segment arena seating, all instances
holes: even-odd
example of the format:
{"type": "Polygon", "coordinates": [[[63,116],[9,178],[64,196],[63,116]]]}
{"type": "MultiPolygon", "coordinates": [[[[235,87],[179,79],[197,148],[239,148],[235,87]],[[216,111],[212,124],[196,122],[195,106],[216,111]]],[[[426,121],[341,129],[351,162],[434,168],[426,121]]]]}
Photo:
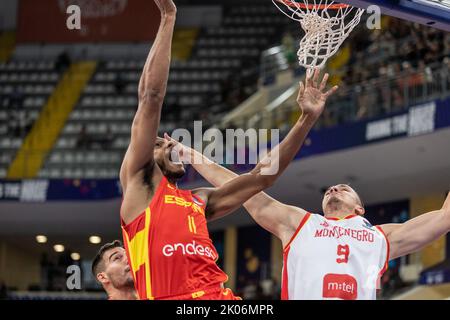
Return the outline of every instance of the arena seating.
{"type": "MultiPolygon", "coordinates": [[[[450,94],[450,80],[449,76],[450,64],[450,37],[448,33],[421,25],[392,18],[384,17],[382,30],[373,30],[368,33],[366,28],[358,27],[350,36],[345,45],[329,62],[340,60],[341,64],[337,69],[328,68],[327,71],[331,73],[331,82],[341,87],[335,96],[331,97],[322,117],[318,123],[318,127],[331,127],[345,123],[378,117],[384,114],[398,111],[420,103],[446,97],[450,94]]],[[[265,50],[263,57],[261,72],[263,83],[271,83],[275,77],[275,73],[288,66],[284,58],[288,50],[282,45],[265,50]]],[[[283,34],[288,34],[292,41],[297,41],[300,32],[298,26],[288,25],[283,34]]],[[[294,115],[298,110],[296,103],[289,103],[289,110],[293,110],[294,115]]],[[[290,122],[292,112],[285,112],[284,122],[290,122]]],[[[277,114],[273,113],[267,118],[277,118],[277,114]]]]}
{"type": "Polygon", "coordinates": [[[0,64],[0,136],[0,178],[6,176],[9,162],[11,163],[18,149],[21,145],[24,137],[55,87],[60,77],[60,73],[55,68],[55,63],[51,61],[14,61],[4,64],[0,64]]]}
{"type": "MultiPolygon", "coordinates": [[[[173,59],[160,130],[170,132],[175,126],[189,128],[194,119],[206,121],[206,125],[212,124],[230,109],[236,106],[244,99],[255,91],[258,74],[258,69],[248,68],[258,64],[261,51],[269,45],[286,20],[275,13],[272,3],[254,6],[233,6],[226,10],[221,27],[210,27],[200,31],[190,59],[185,61],[173,59]],[[234,100],[227,99],[231,87],[239,90],[234,100]],[[243,94],[246,82],[253,88],[243,94]],[[249,81],[241,81],[243,76],[248,75],[249,81]]],[[[137,96],[138,84],[145,60],[108,60],[100,64],[71,115],[53,150],[38,177],[117,178],[122,157],[129,142],[131,125],[138,103],[137,96]]]]}
{"type": "MultiPolygon", "coordinates": [[[[254,6],[244,5],[225,8],[222,24],[217,27],[210,27],[200,30],[190,58],[186,60],[173,60],[163,115],[159,133],[170,132],[177,127],[190,129],[194,120],[202,120],[205,128],[215,124],[228,112],[256,91],[259,72],[258,65],[262,50],[281,37],[285,29],[292,29],[289,19],[285,19],[272,4],[254,6]]],[[[85,89],[55,146],[38,177],[117,178],[122,157],[128,144],[132,121],[137,107],[137,87],[145,60],[132,58],[127,60],[108,59],[101,61],[93,77],[85,89]]],[[[411,104],[395,96],[400,90],[385,93],[384,89],[383,70],[394,67],[376,64],[375,78],[357,76],[366,69],[356,66],[350,78],[345,78],[339,94],[330,101],[330,106],[319,125],[327,127],[350,121],[372,117],[411,104]],[[378,89],[370,91],[369,87],[378,89]]],[[[20,83],[20,79],[30,81],[24,89],[26,96],[24,104],[35,118],[58,79],[58,73],[49,74],[43,69],[36,70],[22,62],[1,66],[0,82],[20,83]]],[[[10,162],[22,141],[20,137],[14,138],[4,136],[0,142],[0,148],[5,149],[0,158],[0,178],[6,174],[6,164],[10,162]]],[[[427,69],[423,67],[419,72],[422,82],[411,87],[421,95],[410,101],[422,101],[428,97],[423,89],[429,82],[426,76],[427,69]]],[[[351,63],[361,67],[368,50],[376,50],[368,44],[368,48],[353,48],[351,63]]],[[[410,40],[412,35],[396,35],[394,47],[410,40]]],[[[0,132],[6,132],[6,111],[1,111],[0,116],[4,123],[0,127],[0,132]]],[[[13,88],[7,85],[1,88],[1,94],[9,94],[13,88]]],[[[398,83],[400,78],[393,78],[390,82],[401,88],[406,87],[398,83]]],[[[401,65],[402,56],[396,55],[395,66],[401,65]]],[[[390,37],[378,35],[371,37],[372,41],[382,38],[390,37]]],[[[414,32],[419,33],[425,28],[417,27],[414,32]]],[[[448,79],[448,76],[439,74],[439,79],[448,79]]],[[[410,71],[419,68],[418,64],[410,67],[410,71]]],[[[436,90],[430,88],[441,95],[442,89],[436,90]]],[[[406,78],[403,71],[400,79],[406,78]]],[[[448,55],[446,50],[442,56],[448,55]]]]}

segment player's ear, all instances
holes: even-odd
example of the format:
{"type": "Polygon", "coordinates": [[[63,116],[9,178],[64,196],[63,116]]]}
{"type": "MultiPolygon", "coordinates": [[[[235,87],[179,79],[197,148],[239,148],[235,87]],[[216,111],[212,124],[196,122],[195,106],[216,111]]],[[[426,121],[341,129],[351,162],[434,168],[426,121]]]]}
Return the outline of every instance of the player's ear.
{"type": "Polygon", "coordinates": [[[109,278],[108,277],[104,272],[101,272],[97,274],[97,280],[102,284],[108,283],[109,282],[109,278]]]}
{"type": "Polygon", "coordinates": [[[365,214],[365,210],[362,206],[358,205],[355,208],[355,213],[360,216],[363,216],[365,214]]]}

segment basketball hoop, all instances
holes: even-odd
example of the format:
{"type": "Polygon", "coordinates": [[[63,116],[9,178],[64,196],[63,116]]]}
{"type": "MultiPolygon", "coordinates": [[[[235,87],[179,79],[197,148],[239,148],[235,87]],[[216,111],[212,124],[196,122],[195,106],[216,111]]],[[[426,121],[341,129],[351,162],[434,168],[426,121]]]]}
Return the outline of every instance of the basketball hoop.
{"type": "Polygon", "coordinates": [[[283,14],[296,21],[300,22],[302,28],[305,32],[305,36],[301,39],[299,49],[297,53],[300,65],[306,68],[323,68],[328,59],[335,54],[349,34],[358,24],[365,9],[361,9],[345,4],[337,3],[331,0],[271,0],[274,4],[283,14]]]}

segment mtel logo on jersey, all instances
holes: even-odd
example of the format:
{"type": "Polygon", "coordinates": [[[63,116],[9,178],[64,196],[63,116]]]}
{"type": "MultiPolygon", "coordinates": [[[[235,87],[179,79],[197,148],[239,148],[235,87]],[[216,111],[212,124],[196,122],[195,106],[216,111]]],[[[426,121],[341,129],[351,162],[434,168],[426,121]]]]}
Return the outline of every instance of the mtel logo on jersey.
{"type": "Polygon", "coordinates": [[[323,298],[337,298],[347,300],[355,300],[357,297],[357,282],[355,278],[349,275],[345,274],[328,274],[324,276],[323,285],[323,298]]]}
{"type": "Polygon", "coordinates": [[[167,257],[173,256],[178,251],[182,253],[182,255],[196,255],[205,256],[215,260],[217,257],[213,250],[207,246],[205,247],[199,244],[196,244],[195,239],[193,242],[188,244],[178,243],[171,245],[170,244],[166,245],[162,248],[163,255],[167,257]]]}

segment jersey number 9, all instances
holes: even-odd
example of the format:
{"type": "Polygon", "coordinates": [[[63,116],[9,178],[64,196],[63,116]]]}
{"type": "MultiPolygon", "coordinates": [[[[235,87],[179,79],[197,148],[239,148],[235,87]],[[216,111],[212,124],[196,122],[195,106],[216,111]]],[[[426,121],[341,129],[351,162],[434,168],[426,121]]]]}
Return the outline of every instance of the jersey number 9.
{"type": "Polygon", "coordinates": [[[338,257],[336,260],[337,263],[347,263],[350,252],[349,246],[347,245],[338,245],[337,248],[337,253],[338,257]]]}

